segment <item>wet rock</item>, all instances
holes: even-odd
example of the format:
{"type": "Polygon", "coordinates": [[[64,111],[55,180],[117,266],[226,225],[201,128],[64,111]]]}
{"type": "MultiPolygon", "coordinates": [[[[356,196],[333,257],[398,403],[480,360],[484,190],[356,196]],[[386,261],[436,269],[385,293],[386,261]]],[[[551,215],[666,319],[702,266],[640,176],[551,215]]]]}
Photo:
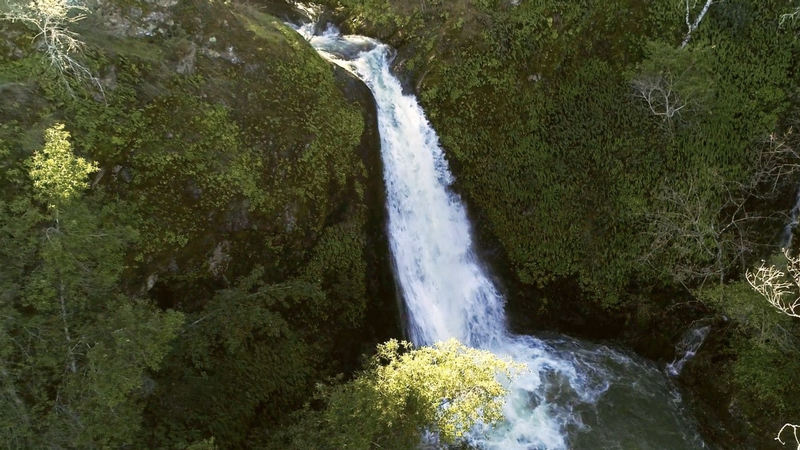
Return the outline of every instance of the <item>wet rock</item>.
{"type": "Polygon", "coordinates": [[[106,168],[102,168],[95,174],[94,178],[91,183],[91,188],[93,189],[102,179],[106,172],[106,168]]]}
{"type": "Polygon", "coordinates": [[[197,184],[194,180],[191,179],[187,181],[187,186],[186,188],[189,194],[195,199],[199,199],[201,196],[203,191],[202,190],[197,184]]]}
{"type": "Polygon", "coordinates": [[[245,199],[245,200],[228,212],[226,219],[223,226],[223,230],[229,232],[236,232],[245,230],[251,227],[251,222],[249,214],[250,201],[245,199]]]}
{"type": "Polygon", "coordinates": [[[99,0],[95,14],[96,18],[107,32],[118,38],[133,37],[150,37],[160,34],[167,34],[174,25],[173,15],[170,9],[178,3],[174,0],[145,1],[141,6],[131,6],[127,8],[120,7],[108,1],[99,0]]]}
{"type": "Polygon", "coordinates": [[[194,43],[190,43],[185,55],[181,58],[177,65],[176,72],[183,75],[189,75],[194,73],[195,69],[196,55],[197,51],[197,47],[194,43]]]}
{"type": "Polygon", "coordinates": [[[112,169],[112,175],[114,179],[121,178],[124,182],[129,183],[132,181],[132,176],[130,168],[118,165],[112,169]]]}
{"type": "Polygon", "coordinates": [[[107,91],[113,91],[117,86],[117,75],[115,66],[111,65],[107,70],[106,75],[98,80],[103,89],[107,91]]]}
{"type": "Polygon", "coordinates": [[[155,285],[158,280],[158,273],[154,273],[149,276],[148,277],[146,283],[145,291],[150,291],[155,285]]]}
{"type": "Polygon", "coordinates": [[[287,234],[294,230],[297,222],[297,217],[298,207],[296,203],[291,205],[287,205],[284,214],[284,229],[287,234]]]}
{"type": "Polygon", "coordinates": [[[224,51],[220,52],[215,50],[208,47],[205,47],[199,50],[203,55],[211,59],[222,59],[227,61],[233,64],[240,64],[244,61],[234,52],[234,47],[230,46],[224,51]]]}
{"type": "Polygon", "coordinates": [[[217,245],[208,261],[209,271],[216,276],[219,276],[226,270],[231,258],[229,254],[230,242],[226,241],[222,241],[217,245]]]}
{"type": "Polygon", "coordinates": [[[263,8],[264,12],[280,19],[284,21],[299,24],[307,20],[307,15],[294,4],[280,0],[261,0],[259,3],[259,8],[263,8]]]}
{"type": "Polygon", "coordinates": [[[0,56],[4,56],[10,59],[19,59],[25,57],[25,51],[18,46],[19,40],[23,34],[23,33],[20,29],[4,27],[0,28],[0,56]]]}
{"type": "Polygon", "coordinates": [[[396,336],[402,335],[399,291],[394,278],[387,229],[388,213],[386,205],[386,189],[383,174],[383,162],[381,158],[381,143],[378,124],[377,106],[371,91],[364,82],[338,66],[333,66],[337,86],[349,102],[358,106],[364,119],[364,130],[357,150],[367,171],[364,192],[364,202],[367,207],[367,222],[365,228],[367,243],[365,247],[365,258],[367,262],[367,286],[368,296],[371,300],[366,315],[371,334],[380,342],[396,336]]]}
{"type": "MultiPolygon", "coordinates": [[[[134,27],[134,24],[128,18],[123,15],[121,10],[116,8],[110,8],[102,13],[104,25],[110,34],[118,38],[123,38],[132,34],[131,31],[134,27]]],[[[137,18],[141,16],[141,11],[139,9],[137,18]]]]}

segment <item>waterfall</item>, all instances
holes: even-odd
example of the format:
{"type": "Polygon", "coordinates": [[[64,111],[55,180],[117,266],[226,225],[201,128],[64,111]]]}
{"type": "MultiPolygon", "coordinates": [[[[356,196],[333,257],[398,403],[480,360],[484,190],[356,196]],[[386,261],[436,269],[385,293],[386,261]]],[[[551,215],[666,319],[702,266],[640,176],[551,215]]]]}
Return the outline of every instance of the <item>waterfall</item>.
{"type": "Polygon", "coordinates": [[[387,198],[390,246],[397,278],[407,310],[407,329],[414,344],[425,345],[454,337],[467,344],[524,363],[529,370],[513,382],[504,409],[506,420],[495,429],[479,428],[469,435],[469,443],[481,448],[510,450],[557,449],[597,450],[626,448],[687,450],[704,447],[667,377],[653,364],[624,351],[560,336],[545,339],[514,335],[507,330],[503,299],[474,252],[469,221],[462,200],[449,188],[453,180],[437,136],[414,96],[404,95],[400,83],[390,71],[390,48],[378,42],[361,36],[341,36],[332,26],[321,35],[314,35],[314,25],[305,25],[297,29],[323,56],[361,78],[371,90],[376,100],[387,198]]]}
{"type": "Polygon", "coordinates": [[[781,243],[782,248],[788,248],[791,246],[793,233],[798,224],[798,213],[800,213],[800,186],[798,186],[794,205],[790,212],[790,218],[789,222],[785,225],[782,236],[781,243]]]}
{"type": "Polygon", "coordinates": [[[695,356],[698,349],[702,345],[710,330],[711,326],[701,326],[688,330],[683,336],[681,340],[676,347],[676,354],[680,356],[667,365],[667,372],[674,377],[679,375],[685,364],[695,356]]]}

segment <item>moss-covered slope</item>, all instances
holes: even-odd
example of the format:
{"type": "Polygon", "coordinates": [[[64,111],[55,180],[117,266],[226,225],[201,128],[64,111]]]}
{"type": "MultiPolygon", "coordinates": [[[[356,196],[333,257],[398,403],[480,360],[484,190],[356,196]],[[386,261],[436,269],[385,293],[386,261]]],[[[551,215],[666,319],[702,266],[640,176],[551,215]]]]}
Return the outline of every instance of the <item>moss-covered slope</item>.
{"type": "MultiPolygon", "coordinates": [[[[124,290],[187,314],[186,323],[159,373],[153,373],[141,392],[147,403],[136,448],[177,448],[201,438],[215,437],[219,448],[241,448],[306,399],[314,383],[354,363],[370,294],[380,290],[365,278],[384,276],[377,261],[383,257],[373,235],[381,233],[381,213],[368,212],[367,200],[382,211],[381,196],[365,192],[365,187],[379,188],[380,166],[373,162],[375,137],[372,107],[361,86],[321,59],[299,35],[261,6],[202,1],[125,1],[95,4],[89,17],[72,28],[87,45],[82,60],[96,77],[96,82],[70,80],[71,92],[53,78],[31,38],[36,33],[19,23],[0,22],[0,139],[7,151],[0,162],[4,170],[24,170],[23,161],[42,145],[43,130],[57,122],[65,124],[78,154],[99,164],[101,170],[92,177],[92,192],[116,210],[116,220],[134,229],[139,238],[127,249],[124,290]]],[[[5,201],[14,197],[14,185],[0,177],[5,201]]]]}

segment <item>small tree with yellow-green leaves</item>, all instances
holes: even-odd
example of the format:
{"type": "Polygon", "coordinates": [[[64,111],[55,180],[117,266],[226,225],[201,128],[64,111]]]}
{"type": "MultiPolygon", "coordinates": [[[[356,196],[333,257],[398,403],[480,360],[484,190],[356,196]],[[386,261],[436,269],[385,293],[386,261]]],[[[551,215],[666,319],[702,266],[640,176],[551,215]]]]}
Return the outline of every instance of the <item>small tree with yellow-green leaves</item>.
{"type": "Polygon", "coordinates": [[[29,163],[29,174],[33,182],[34,192],[37,199],[47,203],[49,208],[53,209],[79,195],[89,187],[87,176],[98,170],[97,164],[74,154],[69,140],[70,134],[64,128],[64,124],[58,124],[45,131],[45,145],[41,151],[35,152],[29,163]]]}
{"type": "Polygon", "coordinates": [[[427,431],[436,437],[440,444],[453,444],[463,437],[478,423],[490,426],[503,420],[502,408],[507,392],[505,383],[523,370],[523,366],[500,358],[489,352],[469,348],[452,339],[429,347],[415,348],[410,344],[393,340],[378,346],[376,355],[371,359],[368,369],[346,384],[320,387],[320,399],[327,405],[323,411],[305,411],[298,424],[273,442],[273,448],[294,448],[306,450],[328,448],[345,448],[353,450],[416,448],[427,431]]]}

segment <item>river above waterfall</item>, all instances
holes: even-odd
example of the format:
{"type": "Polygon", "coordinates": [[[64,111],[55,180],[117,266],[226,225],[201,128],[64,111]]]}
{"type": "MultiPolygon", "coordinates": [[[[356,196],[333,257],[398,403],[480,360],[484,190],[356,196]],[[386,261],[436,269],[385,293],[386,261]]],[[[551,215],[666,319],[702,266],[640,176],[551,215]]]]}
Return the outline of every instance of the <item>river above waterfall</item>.
{"type": "Polygon", "coordinates": [[[475,429],[468,439],[473,445],[488,449],[683,450],[706,448],[677,392],[663,369],[627,351],[560,336],[520,336],[508,332],[503,299],[473,249],[470,225],[462,200],[449,188],[453,180],[437,136],[415,97],[404,94],[399,82],[390,70],[389,47],[362,36],[342,36],[332,27],[321,35],[313,35],[314,26],[308,25],[298,29],[323,56],[358,76],[370,87],[377,104],[389,223],[389,237],[395,272],[406,310],[408,334],[416,345],[426,345],[454,337],[467,344],[525,364],[529,370],[513,382],[504,410],[506,421],[494,429],[475,429]]]}

